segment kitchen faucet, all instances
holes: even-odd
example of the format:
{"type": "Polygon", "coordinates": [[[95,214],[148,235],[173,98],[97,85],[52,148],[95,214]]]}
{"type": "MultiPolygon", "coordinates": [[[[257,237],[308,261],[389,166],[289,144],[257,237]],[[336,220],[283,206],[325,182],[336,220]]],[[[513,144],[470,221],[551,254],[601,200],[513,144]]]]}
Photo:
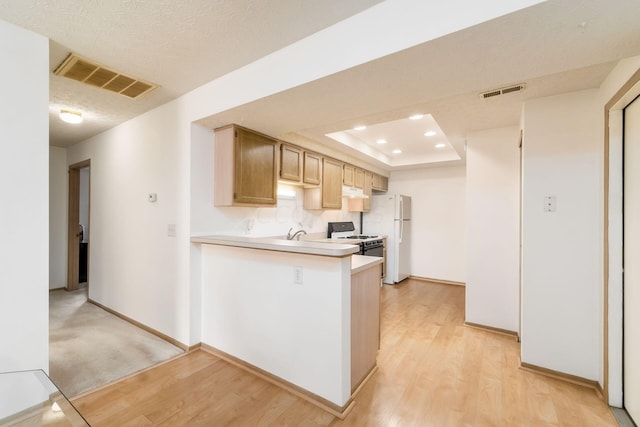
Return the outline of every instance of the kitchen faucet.
{"type": "Polygon", "coordinates": [[[306,235],[308,233],[303,229],[301,229],[297,231],[292,235],[291,232],[293,229],[293,227],[291,227],[288,232],[287,236],[287,240],[291,240],[295,239],[298,240],[300,239],[300,235],[302,234],[306,235]]]}

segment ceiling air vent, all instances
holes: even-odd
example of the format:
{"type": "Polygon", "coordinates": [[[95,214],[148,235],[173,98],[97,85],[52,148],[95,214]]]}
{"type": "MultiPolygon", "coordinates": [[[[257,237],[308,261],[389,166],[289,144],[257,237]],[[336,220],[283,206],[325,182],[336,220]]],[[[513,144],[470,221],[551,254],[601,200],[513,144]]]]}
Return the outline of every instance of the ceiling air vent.
{"type": "Polygon", "coordinates": [[[527,86],[523,83],[503,88],[493,90],[481,93],[480,96],[485,99],[514,92],[523,91],[527,86]]]}
{"type": "Polygon", "coordinates": [[[54,71],[55,75],[66,77],[89,85],[111,91],[133,99],[137,98],[145,94],[158,87],[157,85],[140,80],[109,69],[91,61],[71,53],[54,71]]]}

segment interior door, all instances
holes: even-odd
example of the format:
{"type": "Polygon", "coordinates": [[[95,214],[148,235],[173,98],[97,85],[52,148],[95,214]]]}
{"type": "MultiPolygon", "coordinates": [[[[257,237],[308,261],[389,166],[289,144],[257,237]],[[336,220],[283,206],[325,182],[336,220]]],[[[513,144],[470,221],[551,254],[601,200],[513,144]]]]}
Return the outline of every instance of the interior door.
{"type": "Polygon", "coordinates": [[[623,257],[624,269],[624,326],[623,399],[625,408],[636,424],[640,423],[640,249],[640,100],[636,100],[627,106],[624,111],[624,251],[623,257]]]}

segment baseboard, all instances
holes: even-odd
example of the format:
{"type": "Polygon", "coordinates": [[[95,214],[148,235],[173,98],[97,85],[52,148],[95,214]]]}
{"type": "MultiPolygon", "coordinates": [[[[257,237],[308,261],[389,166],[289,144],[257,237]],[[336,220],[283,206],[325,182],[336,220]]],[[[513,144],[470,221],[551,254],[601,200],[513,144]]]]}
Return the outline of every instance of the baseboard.
{"type": "Polygon", "coordinates": [[[50,287],[49,292],[60,291],[60,290],[64,290],[67,289],[63,286],[64,287],[51,288],[50,287]]]}
{"type": "Polygon", "coordinates": [[[167,335],[161,332],[147,326],[133,319],[118,312],[95,301],[91,299],[88,299],[88,303],[89,302],[114,315],[156,336],[164,340],[185,351],[189,351],[190,347],[167,335]]]}
{"type": "Polygon", "coordinates": [[[464,282],[451,281],[439,279],[429,278],[417,276],[410,276],[409,278],[414,280],[423,281],[441,284],[458,286],[462,286],[462,287],[466,286],[464,282]]]}
{"type": "Polygon", "coordinates": [[[466,326],[491,332],[509,336],[514,338],[515,340],[519,342],[519,336],[517,332],[499,328],[484,325],[465,321],[464,324],[466,326]]]}
{"type": "Polygon", "coordinates": [[[203,343],[200,343],[200,349],[209,353],[256,376],[277,386],[332,414],[340,419],[344,419],[352,409],[355,403],[352,396],[345,405],[341,407],[292,383],[263,370],[216,348],[203,343]]]}
{"type": "Polygon", "coordinates": [[[354,391],[352,392],[351,399],[353,400],[360,392],[368,382],[375,374],[378,370],[378,368],[377,364],[376,364],[358,385],[354,391]]]}
{"type": "Polygon", "coordinates": [[[591,380],[577,376],[541,367],[520,361],[520,369],[560,380],[593,389],[596,394],[600,399],[604,398],[600,384],[596,381],[591,380]]]}
{"type": "Polygon", "coordinates": [[[196,344],[188,347],[188,349],[186,350],[188,353],[193,352],[197,350],[201,349],[202,345],[200,342],[196,344]]]}

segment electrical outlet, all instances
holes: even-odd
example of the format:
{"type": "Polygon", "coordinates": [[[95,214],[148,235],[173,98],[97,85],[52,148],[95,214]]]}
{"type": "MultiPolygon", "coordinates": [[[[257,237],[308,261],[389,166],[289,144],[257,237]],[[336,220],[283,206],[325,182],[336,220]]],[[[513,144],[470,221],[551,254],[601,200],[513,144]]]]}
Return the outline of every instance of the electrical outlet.
{"type": "Polygon", "coordinates": [[[176,224],[168,224],[168,236],[171,237],[176,237],[176,224]]]}
{"type": "Polygon", "coordinates": [[[255,219],[251,218],[247,220],[246,230],[246,234],[251,234],[252,231],[255,225],[255,219]]]}
{"type": "Polygon", "coordinates": [[[303,284],[303,267],[301,266],[294,266],[294,283],[297,284],[303,284]]]}

